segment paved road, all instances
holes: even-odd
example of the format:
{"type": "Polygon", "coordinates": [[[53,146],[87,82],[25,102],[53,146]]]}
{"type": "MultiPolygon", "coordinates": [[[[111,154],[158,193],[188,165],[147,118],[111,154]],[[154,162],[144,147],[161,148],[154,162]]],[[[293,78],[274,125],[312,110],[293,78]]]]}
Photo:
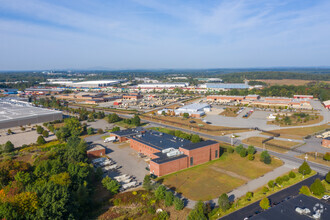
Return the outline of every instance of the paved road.
{"type": "MultiPolygon", "coordinates": [[[[275,204],[279,203],[289,197],[298,195],[299,193],[299,189],[304,185],[310,186],[314,181],[317,178],[323,179],[324,177],[320,175],[316,175],[314,176],[309,178],[294,185],[290,187],[280,191],[268,197],[272,205],[275,204]]],[[[221,219],[226,220],[237,220],[241,219],[242,220],[246,217],[250,217],[262,211],[262,210],[259,205],[260,200],[250,205],[236,211],[228,215],[221,218],[221,219]]]]}

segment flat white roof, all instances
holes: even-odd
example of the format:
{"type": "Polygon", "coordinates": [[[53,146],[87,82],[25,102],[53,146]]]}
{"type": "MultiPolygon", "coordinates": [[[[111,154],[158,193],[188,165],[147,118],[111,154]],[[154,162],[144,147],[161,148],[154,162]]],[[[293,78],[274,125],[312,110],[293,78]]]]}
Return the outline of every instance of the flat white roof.
{"type": "Polygon", "coordinates": [[[210,107],[210,105],[205,103],[192,103],[194,104],[190,104],[182,107],[177,110],[193,110],[195,111],[202,110],[202,109],[210,107]]]}
{"type": "Polygon", "coordinates": [[[76,84],[105,84],[109,83],[120,82],[120,80],[100,80],[96,81],[86,81],[73,83],[76,84]]]}

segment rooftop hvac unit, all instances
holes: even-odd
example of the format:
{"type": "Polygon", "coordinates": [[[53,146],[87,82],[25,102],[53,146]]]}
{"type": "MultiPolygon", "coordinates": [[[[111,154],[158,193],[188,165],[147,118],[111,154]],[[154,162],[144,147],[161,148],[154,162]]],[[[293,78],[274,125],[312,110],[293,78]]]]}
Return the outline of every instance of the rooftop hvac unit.
{"type": "Polygon", "coordinates": [[[163,150],[162,149],[162,153],[167,153],[176,149],[172,148],[167,148],[163,150]]]}
{"type": "Polygon", "coordinates": [[[167,153],[168,158],[169,157],[180,155],[182,154],[182,152],[178,150],[174,150],[167,153]]]}

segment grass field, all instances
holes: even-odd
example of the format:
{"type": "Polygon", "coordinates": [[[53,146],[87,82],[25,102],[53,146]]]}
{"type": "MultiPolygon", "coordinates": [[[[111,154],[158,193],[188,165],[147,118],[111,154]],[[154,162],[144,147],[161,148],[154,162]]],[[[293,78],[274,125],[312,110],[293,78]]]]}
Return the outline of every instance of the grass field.
{"type": "Polygon", "coordinates": [[[271,86],[276,85],[294,85],[296,86],[305,85],[310,82],[313,82],[313,80],[307,80],[291,79],[284,79],[280,80],[272,79],[267,79],[265,80],[256,80],[259,81],[264,82],[271,86]]]}
{"type": "Polygon", "coordinates": [[[312,135],[315,133],[320,132],[326,129],[330,129],[330,125],[326,124],[322,125],[316,126],[301,128],[292,128],[276,130],[272,130],[272,132],[278,133],[282,136],[279,137],[285,138],[300,139],[300,140],[304,138],[304,137],[308,135],[312,135]]]}
{"type": "MultiPolygon", "coordinates": [[[[283,153],[287,152],[290,148],[294,146],[300,144],[297,142],[289,141],[275,140],[273,139],[266,143],[265,146],[266,149],[278,152],[283,153]],[[279,148],[267,145],[267,143],[275,144],[280,146],[286,148],[286,149],[279,148]]],[[[259,137],[252,137],[248,138],[241,141],[246,144],[251,145],[262,148],[263,146],[262,141],[266,139],[267,138],[259,137]]]]}
{"type": "Polygon", "coordinates": [[[177,192],[181,193],[186,197],[195,200],[207,200],[215,198],[219,196],[223,193],[227,193],[236,188],[244,184],[250,180],[261,176],[277,167],[282,165],[282,161],[273,159],[271,165],[267,165],[260,161],[258,154],[253,162],[241,157],[237,153],[229,154],[225,153],[220,159],[213,161],[187,169],[159,178],[165,185],[176,190],[177,192]]]}

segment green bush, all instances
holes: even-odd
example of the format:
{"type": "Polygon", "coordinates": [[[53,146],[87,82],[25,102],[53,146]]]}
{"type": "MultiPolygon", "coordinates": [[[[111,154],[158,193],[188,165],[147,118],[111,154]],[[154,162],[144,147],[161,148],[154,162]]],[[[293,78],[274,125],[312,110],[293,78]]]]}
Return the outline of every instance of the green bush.
{"type": "Polygon", "coordinates": [[[326,152],[323,157],[324,160],[329,161],[330,161],[330,152],[326,152]]]}
{"type": "Polygon", "coordinates": [[[280,186],[280,184],[281,186],[283,182],[283,178],[281,177],[277,177],[275,180],[276,184],[280,186]]]}
{"type": "Polygon", "coordinates": [[[170,191],[166,191],[165,196],[165,206],[166,206],[168,207],[173,205],[174,196],[172,192],[170,191]]]}
{"type": "Polygon", "coordinates": [[[243,149],[241,149],[239,154],[240,154],[241,157],[246,157],[247,155],[247,151],[244,147],[243,149]]]}
{"type": "Polygon", "coordinates": [[[106,177],[102,179],[102,182],[101,180],[103,186],[113,195],[118,193],[120,186],[120,185],[117,181],[112,179],[108,176],[106,176],[106,177]]]}
{"type": "Polygon", "coordinates": [[[45,138],[49,137],[49,132],[46,130],[45,129],[42,133],[42,134],[45,138]]]}
{"type": "Polygon", "coordinates": [[[157,219],[160,220],[167,220],[169,217],[168,213],[165,211],[160,212],[157,216],[157,219]]]}
{"type": "Polygon", "coordinates": [[[43,127],[39,126],[38,125],[36,130],[38,134],[42,134],[43,130],[44,131],[43,127]]]}
{"type": "Polygon", "coordinates": [[[165,198],[166,188],[165,186],[161,185],[155,190],[155,195],[156,199],[161,200],[165,198]]]}
{"type": "Polygon", "coordinates": [[[320,196],[322,196],[324,194],[325,190],[325,188],[322,183],[320,179],[318,177],[310,187],[311,192],[315,195],[320,196]]]}
{"type": "Polygon", "coordinates": [[[235,148],[235,150],[239,155],[241,151],[243,149],[244,149],[243,145],[242,144],[238,146],[235,148]]]}
{"type": "Polygon", "coordinates": [[[248,154],[248,160],[253,161],[255,158],[256,157],[252,154],[248,154]]]}
{"type": "Polygon", "coordinates": [[[218,199],[219,208],[223,211],[225,211],[229,209],[231,205],[230,204],[229,198],[227,194],[225,193],[223,193],[218,199]]]}
{"type": "Polygon", "coordinates": [[[116,126],[117,127],[113,127],[111,131],[112,132],[120,131],[120,127],[116,126]]]}
{"type": "Polygon", "coordinates": [[[295,178],[296,176],[296,174],[292,171],[290,171],[289,176],[291,178],[295,178]]]}
{"type": "Polygon", "coordinates": [[[7,141],[4,146],[2,146],[3,149],[2,150],[3,152],[8,153],[14,151],[15,147],[14,149],[14,146],[11,141],[7,141]]]}
{"type": "Polygon", "coordinates": [[[184,201],[177,197],[175,197],[174,200],[174,206],[176,210],[182,210],[184,207],[184,201]]]}
{"type": "Polygon", "coordinates": [[[263,151],[260,156],[260,160],[266,164],[270,164],[271,162],[271,158],[268,152],[269,151],[263,151]]]}
{"type": "Polygon", "coordinates": [[[256,153],[256,150],[254,146],[251,145],[247,147],[249,148],[246,150],[248,150],[248,154],[252,154],[252,155],[256,153]]]}
{"type": "Polygon", "coordinates": [[[37,140],[37,144],[40,145],[42,145],[46,143],[46,142],[43,136],[39,136],[37,140]]]}
{"type": "Polygon", "coordinates": [[[286,182],[290,179],[288,175],[284,175],[282,178],[284,182],[285,181],[286,182]]]}
{"type": "Polygon", "coordinates": [[[307,175],[311,173],[311,169],[310,167],[306,161],[304,161],[302,165],[299,167],[298,172],[304,175],[307,175]]]}
{"type": "Polygon", "coordinates": [[[252,193],[254,192],[247,192],[245,198],[246,196],[246,199],[250,201],[254,194],[252,193]]]}
{"type": "Polygon", "coordinates": [[[155,214],[156,212],[155,207],[153,206],[149,206],[147,210],[149,214],[155,214]]]}
{"type": "Polygon", "coordinates": [[[330,171],[329,171],[326,176],[325,178],[326,182],[330,184],[330,171]]]}
{"type": "Polygon", "coordinates": [[[94,134],[94,129],[91,127],[87,129],[87,134],[90,135],[94,134]]]}
{"type": "Polygon", "coordinates": [[[309,190],[308,186],[304,185],[300,188],[299,193],[299,194],[303,194],[309,196],[310,194],[310,188],[309,190]]]}
{"type": "Polygon", "coordinates": [[[268,191],[269,193],[269,188],[265,186],[266,187],[263,187],[262,191],[265,195],[268,191]]]}
{"type": "Polygon", "coordinates": [[[234,152],[234,148],[232,147],[228,147],[227,150],[228,153],[233,153],[234,152]]]}
{"type": "Polygon", "coordinates": [[[269,188],[273,188],[275,185],[275,184],[274,180],[270,180],[268,183],[269,188]]]}

